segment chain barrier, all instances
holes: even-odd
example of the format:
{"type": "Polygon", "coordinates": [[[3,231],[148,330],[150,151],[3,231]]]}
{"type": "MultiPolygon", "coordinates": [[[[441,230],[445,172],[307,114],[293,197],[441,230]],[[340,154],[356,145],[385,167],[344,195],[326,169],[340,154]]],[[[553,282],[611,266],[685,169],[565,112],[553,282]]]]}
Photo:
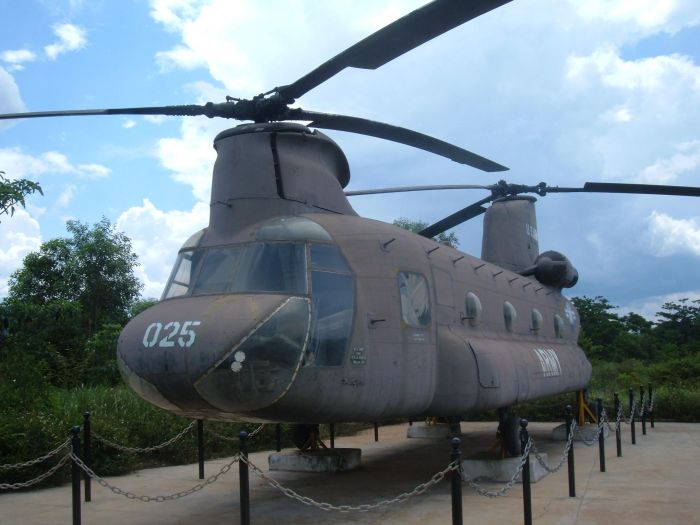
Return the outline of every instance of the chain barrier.
{"type": "Polygon", "coordinates": [[[66,439],[63,443],[53,450],[47,453],[42,456],[35,459],[20,463],[8,464],[4,464],[0,465],[0,470],[12,470],[35,465],[44,461],[59,453],[62,450],[70,445],[70,439],[66,439]]]}
{"type": "Polygon", "coordinates": [[[26,488],[36,484],[46,479],[51,476],[63,466],[71,457],[72,453],[67,453],[57,464],[44,473],[26,482],[10,483],[0,483],[0,490],[16,490],[26,488]]]}
{"type": "Polygon", "coordinates": [[[631,425],[631,423],[635,416],[635,412],[637,408],[637,402],[638,401],[634,400],[631,408],[629,417],[626,423],[631,425]]]}
{"type": "Polygon", "coordinates": [[[647,393],[645,392],[640,401],[639,413],[638,414],[640,418],[643,418],[645,414],[646,408],[646,403],[647,393]]]}
{"type": "Polygon", "coordinates": [[[655,399],[655,393],[652,393],[652,394],[650,397],[648,410],[650,413],[653,412],[655,399]]]}
{"type": "Polygon", "coordinates": [[[381,501],[371,504],[363,504],[355,506],[347,505],[333,505],[329,503],[319,502],[309,497],[303,496],[289,488],[285,487],[275,480],[267,475],[248,458],[241,456],[240,460],[248,465],[253,472],[275,489],[279,490],[282,494],[303,504],[315,507],[325,511],[337,511],[342,513],[357,512],[366,512],[390,505],[404,502],[410,498],[420,495],[424,493],[443,480],[446,475],[452,471],[461,469],[458,461],[451,462],[446,468],[432,476],[430,480],[415,487],[412,491],[403,493],[391,499],[381,501]]]}
{"type": "Polygon", "coordinates": [[[593,446],[598,442],[601,432],[604,432],[604,426],[607,421],[607,415],[605,409],[603,409],[600,416],[600,419],[597,425],[597,431],[595,435],[592,440],[588,441],[583,437],[583,433],[579,430],[578,434],[582,443],[589,447],[593,446]]]}
{"type": "Polygon", "coordinates": [[[154,446],[141,448],[139,447],[131,447],[118,444],[105,438],[96,432],[92,431],[92,437],[111,447],[124,452],[148,453],[167,447],[180,439],[194,428],[196,424],[196,420],[193,420],[190,424],[179,433],[165,442],[154,446]]]}
{"type": "Polygon", "coordinates": [[[496,491],[489,491],[483,488],[472,479],[467,479],[467,482],[472,489],[478,494],[490,498],[495,498],[505,496],[512,489],[521,473],[528,458],[528,456],[533,445],[533,441],[531,436],[527,443],[517,468],[510,480],[500,489],[496,491]]]}
{"type": "MultiPolygon", "coordinates": [[[[206,427],[205,426],[205,430],[212,435],[217,438],[226,441],[238,443],[240,438],[237,436],[234,437],[226,436],[206,427]]],[[[248,439],[255,437],[263,428],[266,424],[261,424],[254,430],[248,434],[248,439]]]]}
{"type": "Polygon", "coordinates": [[[138,495],[132,492],[124,490],[111,484],[98,475],[77,456],[72,451],[67,457],[75,461],[82,470],[91,478],[103,487],[108,489],[115,494],[120,495],[132,500],[136,500],[144,502],[162,502],[176,500],[182,498],[199,491],[218,480],[222,475],[227,473],[231,468],[239,459],[238,455],[234,456],[232,460],[221,468],[218,473],[208,477],[207,479],[186,490],[167,495],[154,496],[138,495]]]}
{"type": "Polygon", "coordinates": [[[623,408],[621,402],[618,407],[617,415],[616,416],[615,429],[616,433],[620,431],[621,429],[621,423],[624,417],[623,408]]]}
{"type": "Polygon", "coordinates": [[[563,452],[556,467],[551,468],[540,454],[534,442],[532,444],[532,451],[534,455],[541,467],[551,474],[558,472],[567,461],[570,449],[573,444],[575,432],[577,426],[574,420],[572,424],[569,436],[563,452]]]}

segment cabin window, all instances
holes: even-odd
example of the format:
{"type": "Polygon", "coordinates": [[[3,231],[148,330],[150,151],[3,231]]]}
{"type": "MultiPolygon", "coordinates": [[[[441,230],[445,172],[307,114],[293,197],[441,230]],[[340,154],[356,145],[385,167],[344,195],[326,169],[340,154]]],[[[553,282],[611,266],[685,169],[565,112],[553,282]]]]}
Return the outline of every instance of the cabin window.
{"type": "Polygon", "coordinates": [[[538,310],[533,308],[531,316],[531,329],[534,333],[538,333],[542,326],[543,318],[542,313],[538,310]]]}
{"type": "Polygon", "coordinates": [[[471,326],[475,326],[479,323],[481,319],[482,307],[480,300],[476,294],[472,292],[468,292],[466,295],[465,304],[466,313],[465,318],[471,326]]]}
{"type": "Polygon", "coordinates": [[[312,334],[304,365],[325,366],[337,366],[342,364],[351,333],[354,305],[354,296],[353,279],[348,266],[337,247],[330,245],[310,244],[311,266],[312,310],[312,334]]]}
{"type": "Polygon", "coordinates": [[[412,327],[419,328],[423,328],[429,325],[431,320],[428,284],[424,276],[420,274],[411,272],[398,272],[398,280],[401,304],[401,309],[403,322],[412,327]]]}
{"type": "Polygon", "coordinates": [[[517,317],[517,313],[515,308],[509,301],[505,301],[503,311],[505,326],[508,331],[512,333],[514,326],[517,317]]]}
{"type": "Polygon", "coordinates": [[[555,313],[554,318],[554,324],[555,334],[557,338],[563,338],[564,336],[564,322],[561,316],[555,313]]]}

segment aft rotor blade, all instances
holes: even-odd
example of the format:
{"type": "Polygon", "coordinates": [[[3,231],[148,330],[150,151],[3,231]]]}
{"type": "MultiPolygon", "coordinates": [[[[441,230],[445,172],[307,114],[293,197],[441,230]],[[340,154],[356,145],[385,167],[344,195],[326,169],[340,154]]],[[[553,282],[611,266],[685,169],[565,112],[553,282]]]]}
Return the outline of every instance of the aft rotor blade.
{"type": "Polygon", "coordinates": [[[621,183],[604,183],[586,182],[582,188],[569,188],[549,187],[545,188],[547,193],[572,193],[576,192],[601,193],[645,194],[650,195],[689,196],[700,197],[700,187],[643,184],[621,183]]]}
{"type": "Polygon", "coordinates": [[[313,112],[297,109],[293,109],[288,112],[286,120],[311,120],[310,127],[343,131],[372,136],[400,143],[428,151],[455,161],[488,172],[505,171],[509,168],[454,145],[430,136],[405,128],[375,121],[354,117],[313,112]]]}
{"type": "Polygon", "coordinates": [[[504,4],[512,0],[436,0],[417,9],[376,32],[342,52],[291,84],[278,88],[278,93],[286,100],[296,99],[348,67],[367,69],[375,69],[414,48],[464,23],[504,4]]]}
{"type": "Polygon", "coordinates": [[[425,237],[431,238],[466,221],[478,216],[487,210],[482,206],[492,201],[496,197],[489,196],[471,205],[466,207],[439,221],[417,233],[425,237]]]}
{"type": "Polygon", "coordinates": [[[449,190],[474,189],[490,189],[490,186],[474,185],[428,185],[424,186],[418,186],[396,187],[361,190],[346,191],[345,196],[352,196],[376,194],[381,194],[407,192],[420,191],[449,190]]]}

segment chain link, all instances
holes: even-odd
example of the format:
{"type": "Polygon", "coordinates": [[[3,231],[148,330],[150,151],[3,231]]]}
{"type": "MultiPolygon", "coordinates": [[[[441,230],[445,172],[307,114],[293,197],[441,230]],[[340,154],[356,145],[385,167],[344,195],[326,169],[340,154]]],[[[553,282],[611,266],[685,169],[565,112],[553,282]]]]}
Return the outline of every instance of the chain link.
{"type": "Polygon", "coordinates": [[[653,392],[650,398],[648,410],[650,413],[653,412],[654,409],[655,395],[653,392]]]}
{"type": "Polygon", "coordinates": [[[415,487],[412,491],[403,493],[391,499],[381,501],[371,504],[363,504],[355,506],[347,505],[333,505],[329,503],[319,502],[309,497],[303,496],[291,489],[283,486],[278,482],[267,475],[248,458],[241,455],[240,460],[248,465],[252,471],[271,486],[279,491],[286,496],[299,502],[306,505],[315,507],[325,511],[337,511],[342,513],[357,512],[366,512],[390,505],[404,502],[410,498],[424,493],[443,480],[449,472],[460,469],[460,465],[458,461],[451,462],[446,468],[432,476],[430,480],[415,487]]]}
{"type": "Polygon", "coordinates": [[[531,449],[533,445],[533,441],[530,436],[517,468],[510,480],[500,489],[496,491],[489,491],[484,489],[473,480],[467,478],[467,482],[472,489],[478,494],[490,498],[495,498],[504,496],[512,489],[521,473],[528,458],[531,449]]]}
{"type": "Polygon", "coordinates": [[[637,408],[637,402],[638,401],[634,400],[630,411],[630,415],[628,419],[627,424],[629,424],[631,425],[633,418],[634,420],[636,410],[637,408]]]}
{"type": "Polygon", "coordinates": [[[70,445],[70,437],[63,442],[63,443],[53,450],[49,452],[38,458],[21,463],[9,464],[4,464],[0,465],[0,470],[8,470],[19,469],[25,467],[31,466],[42,462],[57,454],[62,450],[70,445]]]}
{"type": "Polygon", "coordinates": [[[197,420],[193,420],[190,424],[179,433],[165,442],[154,446],[141,448],[139,447],[134,447],[124,446],[111,441],[97,433],[93,431],[92,436],[103,443],[111,447],[124,452],[147,453],[152,452],[167,447],[180,439],[194,428],[197,420]]]}
{"type": "Polygon", "coordinates": [[[647,393],[645,392],[640,401],[639,413],[638,414],[640,418],[643,418],[645,414],[646,408],[646,403],[647,393]]]}
{"type": "Polygon", "coordinates": [[[558,472],[567,461],[569,452],[574,440],[576,425],[575,421],[572,421],[571,431],[566,444],[564,450],[556,467],[550,468],[538,451],[534,441],[532,444],[532,451],[539,464],[550,474],[558,472]]]}
{"type": "Polygon", "coordinates": [[[71,453],[67,453],[57,464],[44,473],[26,482],[10,483],[0,483],[0,490],[15,490],[29,487],[38,483],[46,479],[51,476],[63,466],[71,458],[71,453]]]}
{"type": "Polygon", "coordinates": [[[100,485],[110,490],[115,494],[120,495],[132,500],[136,500],[144,502],[162,502],[176,500],[192,494],[217,481],[219,477],[228,472],[231,468],[238,460],[238,455],[234,456],[232,460],[221,468],[218,473],[208,477],[205,481],[201,482],[186,490],[168,495],[161,495],[153,497],[144,495],[138,495],[132,492],[126,491],[109,483],[103,478],[98,475],[91,469],[77,456],[72,451],[68,456],[76,462],[83,471],[100,485]]]}
{"type": "MultiPolygon", "coordinates": [[[[208,433],[209,433],[215,437],[226,441],[238,443],[239,441],[239,436],[234,437],[226,436],[215,431],[211,429],[205,427],[208,433]]],[[[261,424],[254,430],[248,434],[248,439],[255,437],[263,428],[266,424],[261,424]]]]}
{"type": "Polygon", "coordinates": [[[597,443],[602,432],[604,432],[605,425],[607,422],[607,414],[605,409],[603,408],[601,412],[600,419],[597,425],[597,431],[595,435],[591,441],[587,440],[583,438],[583,434],[579,429],[579,436],[582,443],[589,447],[593,446],[597,443]]]}

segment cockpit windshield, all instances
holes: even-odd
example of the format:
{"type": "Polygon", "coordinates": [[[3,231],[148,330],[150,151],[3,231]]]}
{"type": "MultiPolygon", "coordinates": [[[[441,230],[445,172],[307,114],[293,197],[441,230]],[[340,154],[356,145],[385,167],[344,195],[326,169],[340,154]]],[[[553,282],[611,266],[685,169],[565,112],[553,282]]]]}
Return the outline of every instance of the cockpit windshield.
{"type": "Polygon", "coordinates": [[[200,295],[222,293],[272,292],[292,294],[307,294],[307,288],[305,247],[304,243],[280,242],[259,242],[242,245],[181,250],[162,298],[166,299],[186,295],[200,295]]]}

